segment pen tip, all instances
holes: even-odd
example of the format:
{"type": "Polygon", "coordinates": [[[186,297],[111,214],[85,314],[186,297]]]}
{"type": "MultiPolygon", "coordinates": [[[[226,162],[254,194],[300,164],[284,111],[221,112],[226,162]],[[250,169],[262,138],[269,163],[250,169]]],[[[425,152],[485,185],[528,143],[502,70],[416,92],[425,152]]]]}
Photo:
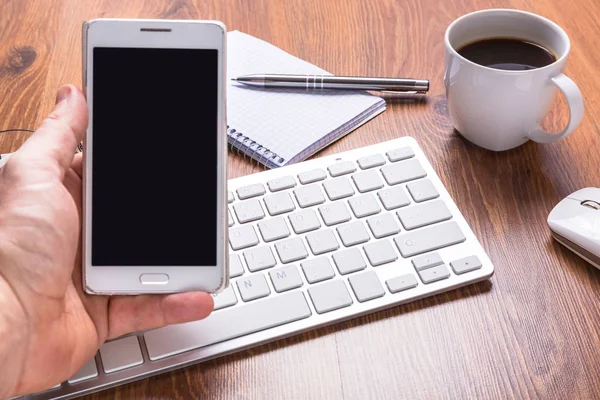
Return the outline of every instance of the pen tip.
{"type": "Polygon", "coordinates": [[[235,78],[231,78],[232,81],[236,81],[239,79],[235,78]]]}

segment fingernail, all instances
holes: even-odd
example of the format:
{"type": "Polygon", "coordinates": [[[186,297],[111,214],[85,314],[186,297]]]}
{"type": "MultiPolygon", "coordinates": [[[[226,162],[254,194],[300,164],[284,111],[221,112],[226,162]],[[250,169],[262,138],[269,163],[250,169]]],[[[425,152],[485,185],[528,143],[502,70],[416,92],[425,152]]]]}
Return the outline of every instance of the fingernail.
{"type": "Polygon", "coordinates": [[[60,88],[57,93],[56,100],[56,104],[57,104],[67,99],[71,96],[72,92],[71,87],[67,85],[60,88]]]}

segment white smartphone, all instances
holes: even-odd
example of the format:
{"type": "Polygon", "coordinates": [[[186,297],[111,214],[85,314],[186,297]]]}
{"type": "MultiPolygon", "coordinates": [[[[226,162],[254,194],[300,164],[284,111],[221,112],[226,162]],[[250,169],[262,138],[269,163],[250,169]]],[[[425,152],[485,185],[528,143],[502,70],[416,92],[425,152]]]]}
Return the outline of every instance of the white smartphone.
{"type": "Polygon", "coordinates": [[[227,240],[226,173],[226,29],[222,23],[215,21],[97,19],[83,24],[83,81],[88,102],[89,124],[83,148],[84,165],[83,226],[83,286],[89,294],[132,294],[195,291],[218,292],[228,285],[227,240]]]}

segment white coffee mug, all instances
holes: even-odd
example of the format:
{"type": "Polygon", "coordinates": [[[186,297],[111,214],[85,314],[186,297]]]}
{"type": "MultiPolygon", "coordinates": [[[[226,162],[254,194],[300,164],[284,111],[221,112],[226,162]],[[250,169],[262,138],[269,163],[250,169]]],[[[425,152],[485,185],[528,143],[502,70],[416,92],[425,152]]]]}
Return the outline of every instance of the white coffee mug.
{"type": "Polygon", "coordinates": [[[507,150],[518,146],[530,139],[543,144],[558,141],[573,132],[581,122],[584,109],[582,96],[576,84],[563,73],[570,50],[570,41],[566,33],[555,23],[543,17],[523,11],[504,9],[490,9],[465,15],[454,21],[448,28],[445,35],[445,82],[449,113],[456,130],[470,141],[484,148],[495,151],[507,150]],[[471,62],[457,52],[462,46],[480,40],[491,38],[517,38],[536,43],[553,52],[557,60],[549,65],[536,69],[517,71],[494,69],[471,62]],[[561,133],[549,133],[542,129],[540,124],[552,104],[557,88],[564,94],[569,108],[569,122],[561,133]]]}

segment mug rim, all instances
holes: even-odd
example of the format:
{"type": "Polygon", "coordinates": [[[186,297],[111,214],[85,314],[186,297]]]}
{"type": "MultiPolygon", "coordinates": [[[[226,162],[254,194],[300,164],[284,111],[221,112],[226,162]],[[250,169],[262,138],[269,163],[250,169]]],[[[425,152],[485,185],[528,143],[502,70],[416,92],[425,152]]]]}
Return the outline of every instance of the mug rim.
{"type": "Polygon", "coordinates": [[[556,23],[549,19],[540,15],[531,12],[507,8],[494,8],[475,11],[463,15],[453,21],[446,29],[444,40],[446,49],[454,56],[471,65],[487,70],[510,75],[533,73],[554,67],[558,63],[564,61],[570,52],[571,46],[570,39],[566,32],[556,23]],[[488,67],[474,62],[464,57],[450,44],[449,35],[453,28],[467,18],[479,14],[492,14],[501,12],[506,13],[520,14],[533,18],[550,25],[564,40],[566,44],[566,48],[562,55],[553,62],[543,67],[529,70],[505,70],[488,67]]]}

